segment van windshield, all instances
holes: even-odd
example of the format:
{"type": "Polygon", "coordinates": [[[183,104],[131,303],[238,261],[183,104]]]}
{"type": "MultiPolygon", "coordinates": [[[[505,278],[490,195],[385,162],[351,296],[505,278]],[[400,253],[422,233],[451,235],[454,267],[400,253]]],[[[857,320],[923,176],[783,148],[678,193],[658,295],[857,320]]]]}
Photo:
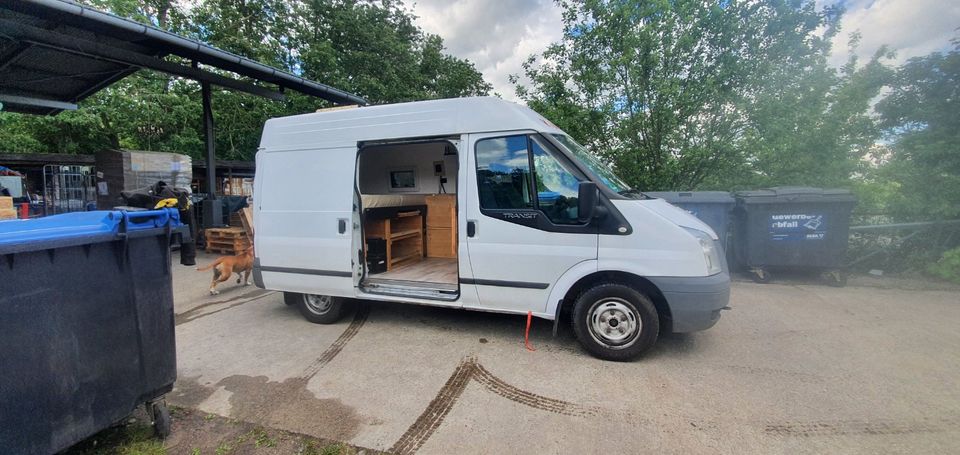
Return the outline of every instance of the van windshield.
{"type": "Polygon", "coordinates": [[[553,134],[551,135],[567,149],[581,162],[586,166],[606,184],[612,191],[622,194],[634,192],[629,185],[624,182],[606,165],[584,147],[568,136],[561,134],[553,134]]]}

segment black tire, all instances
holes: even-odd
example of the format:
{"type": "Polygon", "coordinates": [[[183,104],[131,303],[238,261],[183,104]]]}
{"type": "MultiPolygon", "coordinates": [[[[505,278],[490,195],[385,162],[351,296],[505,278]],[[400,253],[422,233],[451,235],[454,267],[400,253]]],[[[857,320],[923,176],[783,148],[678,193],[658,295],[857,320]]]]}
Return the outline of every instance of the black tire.
{"type": "Polygon", "coordinates": [[[573,329],[580,344],[592,355],[601,359],[615,361],[630,361],[654,346],[659,334],[659,319],[657,310],[651,300],[642,293],[626,285],[614,283],[606,283],[594,286],[581,293],[575,301],[572,321],[573,329]]]}
{"type": "Polygon", "coordinates": [[[170,435],[172,422],[170,413],[165,403],[161,402],[152,404],[152,417],[154,432],[157,437],[161,439],[165,439],[170,435]]]}
{"type": "Polygon", "coordinates": [[[304,318],[313,323],[322,324],[332,324],[337,322],[341,319],[343,312],[343,298],[330,296],[310,294],[298,294],[297,306],[304,318]]]}
{"type": "Polygon", "coordinates": [[[771,275],[769,271],[764,269],[751,270],[751,277],[755,283],[765,284],[771,282],[771,275]]]}
{"type": "Polygon", "coordinates": [[[837,287],[845,287],[847,284],[848,275],[845,271],[839,270],[832,270],[823,274],[823,277],[826,281],[828,286],[837,287]]]}
{"type": "Polygon", "coordinates": [[[290,292],[283,292],[283,298],[285,305],[297,305],[301,298],[302,298],[302,294],[290,292]]]}

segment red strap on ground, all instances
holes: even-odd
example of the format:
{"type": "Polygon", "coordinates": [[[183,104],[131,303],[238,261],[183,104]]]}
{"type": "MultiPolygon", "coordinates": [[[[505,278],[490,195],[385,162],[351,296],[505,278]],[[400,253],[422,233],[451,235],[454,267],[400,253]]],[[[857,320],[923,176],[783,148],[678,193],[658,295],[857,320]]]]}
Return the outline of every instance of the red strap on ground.
{"type": "Polygon", "coordinates": [[[531,346],[529,342],[529,334],[532,321],[532,311],[528,311],[526,326],[525,335],[525,346],[527,350],[532,351],[536,351],[536,349],[531,346]]]}

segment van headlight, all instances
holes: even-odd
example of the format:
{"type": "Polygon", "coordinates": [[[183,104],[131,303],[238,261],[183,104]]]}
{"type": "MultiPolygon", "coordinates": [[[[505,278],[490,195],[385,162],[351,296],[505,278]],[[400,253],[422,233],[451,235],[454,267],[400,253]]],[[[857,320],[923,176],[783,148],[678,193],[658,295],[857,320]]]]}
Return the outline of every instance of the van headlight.
{"type": "Polygon", "coordinates": [[[722,258],[722,254],[716,241],[712,239],[710,235],[705,232],[699,230],[688,228],[683,228],[698,239],[702,249],[707,268],[708,275],[715,275],[723,271],[722,258]]]}

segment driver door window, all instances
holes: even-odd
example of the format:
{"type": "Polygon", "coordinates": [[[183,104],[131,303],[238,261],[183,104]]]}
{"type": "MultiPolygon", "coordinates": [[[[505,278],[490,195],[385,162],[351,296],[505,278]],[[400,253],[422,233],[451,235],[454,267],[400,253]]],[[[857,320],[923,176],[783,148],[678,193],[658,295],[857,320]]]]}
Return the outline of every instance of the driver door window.
{"type": "Polygon", "coordinates": [[[477,175],[480,204],[481,209],[539,209],[554,224],[578,224],[578,205],[579,179],[559,160],[549,152],[546,143],[538,136],[516,135],[480,140],[476,144],[477,175]]]}
{"type": "Polygon", "coordinates": [[[547,151],[541,139],[537,137],[530,137],[531,150],[534,163],[536,188],[539,209],[553,222],[559,224],[578,224],[578,206],[579,180],[565,168],[563,164],[547,151]]]}

